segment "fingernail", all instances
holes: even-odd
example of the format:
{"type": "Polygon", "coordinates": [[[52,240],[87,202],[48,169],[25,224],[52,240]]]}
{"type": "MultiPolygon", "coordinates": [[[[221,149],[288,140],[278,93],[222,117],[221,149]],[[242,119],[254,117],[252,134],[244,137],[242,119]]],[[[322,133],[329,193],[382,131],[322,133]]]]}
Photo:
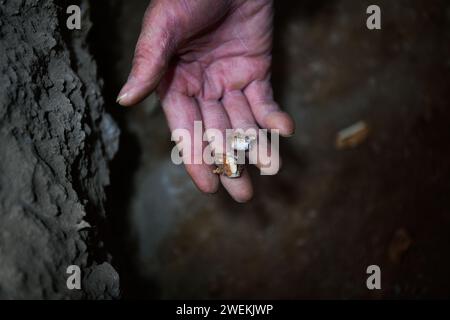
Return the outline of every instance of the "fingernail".
{"type": "Polygon", "coordinates": [[[285,135],[281,135],[285,138],[290,138],[294,136],[295,134],[295,132],[293,132],[293,133],[285,135]]]}
{"type": "Polygon", "coordinates": [[[126,93],[120,94],[119,95],[116,101],[118,104],[122,104],[120,103],[123,102],[126,98],[128,96],[128,92],[124,92],[126,93]]]}

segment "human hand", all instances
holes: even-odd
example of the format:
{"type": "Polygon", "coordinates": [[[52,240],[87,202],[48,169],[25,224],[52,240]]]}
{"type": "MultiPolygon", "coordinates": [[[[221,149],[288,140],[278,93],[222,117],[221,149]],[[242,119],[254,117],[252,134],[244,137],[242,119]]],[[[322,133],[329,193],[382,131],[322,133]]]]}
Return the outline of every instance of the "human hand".
{"type": "MultiPolygon", "coordinates": [[[[141,32],[136,48],[131,73],[120,93],[117,102],[124,106],[130,106],[139,102],[156,89],[159,96],[171,131],[181,128],[188,129],[193,137],[194,121],[202,120],[205,128],[215,128],[224,132],[229,128],[257,128],[278,129],[281,136],[291,136],[294,132],[294,123],[291,117],[280,109],[274,101],[270,81],[273,9],[271,0],[153,0],[145,13],[141,32]]],[[[240,178],[232,179],[214,174],[211,166],[204,164],[185,164],[187,171],[199,189],[207,193],[213,193],[217,191],[220,182],[237,202],[246,202],[252,197],[253,191],[248,173],[245,170],[240,178]]],[[[194,154],[203,150],[191,150],[194,154]]]]}

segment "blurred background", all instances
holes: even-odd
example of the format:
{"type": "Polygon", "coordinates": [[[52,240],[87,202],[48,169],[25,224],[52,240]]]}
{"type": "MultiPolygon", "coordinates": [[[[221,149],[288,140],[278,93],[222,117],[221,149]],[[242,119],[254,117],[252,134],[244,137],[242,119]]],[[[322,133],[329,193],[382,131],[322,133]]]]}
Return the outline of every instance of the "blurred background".
{"type": "Polygon", "coordinates": [[[113,263],[120,273],[123,298],[441,298],[450,296],[450,111],[449,107],[450,53],[450,2],[443,0],[354,1],[348,0],[298,1],[276,1],[273,82],[277,102],[296,119],[297,131],[294,137],[282,140],[281,149],[283,168],[277,176],[260,176],[256,170],[250,170],[255,186],[255,198],[247,204],[235,204],[222,188],[217,195],[202,195],[195,187],[182,167],[174,165],[170,159],[171,141],[164,117],[156,99],[152,97],[137,107],[125,109],[115,104],[116,95],[127,77],[147,0],[101,0],[92,2],[91,13],[94,24],[91,34],[92,49],[100,65],[109,110],[120,125],[122,132],[120,150],[113,164],[112,186],[109,190],[110,225],[103,227],[108,239],[106,243],[114,258],[113,263]],[[338,131],[363,120],[371,131],[355,148],[337,149],[335,143],[338,131]],[[366,8],[371,4],[380,5],[382,12],[382,30],[372,32],[366,28],[366,8]],[[380,265],[382,274],[382,290],[369,291],[366,286],[366,267],[372,264],[380,265]]]}

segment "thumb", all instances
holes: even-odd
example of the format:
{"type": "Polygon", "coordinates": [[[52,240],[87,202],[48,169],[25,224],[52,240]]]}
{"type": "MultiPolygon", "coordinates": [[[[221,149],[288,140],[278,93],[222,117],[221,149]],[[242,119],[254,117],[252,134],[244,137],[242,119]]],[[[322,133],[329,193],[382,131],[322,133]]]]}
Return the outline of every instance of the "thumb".
{"type": "Polygon", "coordinates": [[[124,106],[131,106],[141,101],[149,95],[156,87],[167,69],[170,60],[175,50],[176,44],[174,33],[176,29],[164,15],[158,14],[158,7],[149,7],[145,14],[140,35],[135,50],[131,71],[127,81],[121,90],[117,99],[117,103],[124,106]]]}

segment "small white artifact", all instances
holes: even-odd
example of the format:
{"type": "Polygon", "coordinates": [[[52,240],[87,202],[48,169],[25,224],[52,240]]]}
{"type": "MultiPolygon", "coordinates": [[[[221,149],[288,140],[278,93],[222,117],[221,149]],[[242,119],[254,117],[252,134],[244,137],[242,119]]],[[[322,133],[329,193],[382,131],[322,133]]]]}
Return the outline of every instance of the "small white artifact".
{"type": "Polygon", "coordinates": [[[237,157],[232,154],[217,154],[215,157],[215,163],[217,167],[213,172],[217,174],[221,174],[227,177],[232,178],[236,178],[240,177],[241,174],[243,169],[243,165],[237,163],[237,157]]]}
{"type": "Polygon", "coordinates": [[[240,132],[235,132],[231,137],[231,147],[233,150],[240,151],[246,151],[250,150],[250,149],[256,141],[256,136],[252,135],[247,135],[240,132]]]}

